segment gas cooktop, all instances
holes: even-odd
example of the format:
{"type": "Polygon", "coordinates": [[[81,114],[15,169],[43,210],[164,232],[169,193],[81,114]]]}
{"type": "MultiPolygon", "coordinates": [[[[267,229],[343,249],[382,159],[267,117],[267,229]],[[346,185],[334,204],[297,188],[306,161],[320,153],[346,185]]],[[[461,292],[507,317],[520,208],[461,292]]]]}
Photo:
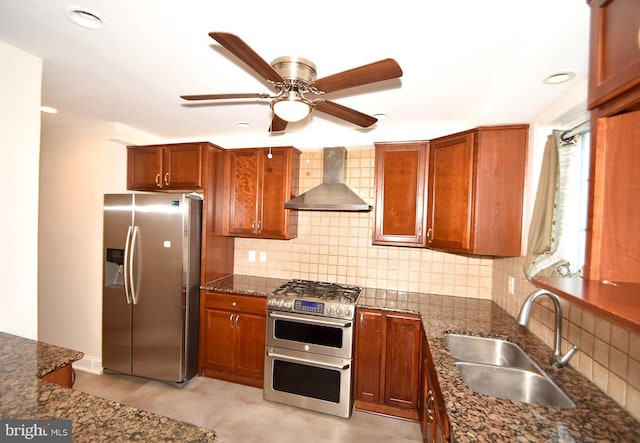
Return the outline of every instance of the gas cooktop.
{"type": "Polygon", "coordinates": [[[357,286],[308,280],[291,280],[274,290],[268,298],[268,307],[275,310],[299,312],[309,314],[329,317],[346,318],[352,319],[354,315],[356,302],[361,292],[361,288],[357,286]]]}

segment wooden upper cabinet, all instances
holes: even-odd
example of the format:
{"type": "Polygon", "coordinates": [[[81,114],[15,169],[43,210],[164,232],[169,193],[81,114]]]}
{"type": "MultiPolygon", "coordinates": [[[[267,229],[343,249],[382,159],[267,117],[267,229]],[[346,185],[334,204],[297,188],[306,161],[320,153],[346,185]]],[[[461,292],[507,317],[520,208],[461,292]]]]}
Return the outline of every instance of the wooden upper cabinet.
{"type": "Polygon", "coordinates": [[[297,212],[284,208],[284,203],[297,193],[298,184],[300,151],[292,147],[273,147],[271,151],[271,158],[268,157],[269,148],[255,148],[231,150],[225,153],[225,184],[228,188],[226,203],[229,209],[225,213],[225,234],[233,236],[281,239],[295,238],[297,234],[297,212]]]}
{"type": "Polygon", "coordinates": [[[376,197],[375,212],[375,222],[372,244],[403,246],[424,247],[426,243],[425,228],[426,221],[425,212],[426,207],[425,202],[428,152],[429,142],[414,142],[375,143],[375,193],[376,197]]]}
{"type": "Polygon", "coordinates": [[[161,190],[199,190],[203,188],[203,158],[207,145],[203,143],[186,143],[182,144],[139,146],[129,146],[127,153],[127,189],[152,191],[161,190]]]}
{"type": "Polygon", "coordinates": [[[591,14],[589,94],[589,109],[596,107],[619,95],[640,83],[640,2],[636,0],[590,0],[591,14]]]}
{"type": "Polygon", "coordinates": [[[522,212],[528,133],[528,125],[511,125],[505,126],[482,127],[432,140],[430,144],[427,221],[427,247],[450,252],[494,256],[517,256],[521,255],[522,212]]]}
{"type": "Polygon", "coordinates": [[[640,163],[640,110],[599,119],[595,152],[593,181],[594,193],[591,226],[591,234],[589,238],[589,261],[588,278],[598,280],[607,280],[615,282],[640,283],[640,231],[637,226],[640,215],[640,182],[637,177],[640,163]]]}

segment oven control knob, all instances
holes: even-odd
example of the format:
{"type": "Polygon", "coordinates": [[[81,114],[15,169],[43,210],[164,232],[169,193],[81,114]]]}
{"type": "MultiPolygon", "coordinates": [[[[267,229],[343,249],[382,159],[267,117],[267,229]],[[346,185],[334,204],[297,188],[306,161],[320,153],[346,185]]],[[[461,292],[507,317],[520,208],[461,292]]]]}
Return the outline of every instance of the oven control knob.
{"type": "Polygon", "coordinates": [[[329,315],[333,315],[334,313],[334,308],[330,306],[330,307],[327,308],[327,314],[329,315]]]}
{"type": "Polygon", "coordinates": [[[336,311],[336,315],[339,316],[342,314],[342,310],[339,308],[337,308],[336,311]]]}
{"type": "Polygon", "coordinates": [[[344,315],[346,318],[350,318],[352,314],[352,313],[350,309],[346,309],[344,313],[344,315]]]}

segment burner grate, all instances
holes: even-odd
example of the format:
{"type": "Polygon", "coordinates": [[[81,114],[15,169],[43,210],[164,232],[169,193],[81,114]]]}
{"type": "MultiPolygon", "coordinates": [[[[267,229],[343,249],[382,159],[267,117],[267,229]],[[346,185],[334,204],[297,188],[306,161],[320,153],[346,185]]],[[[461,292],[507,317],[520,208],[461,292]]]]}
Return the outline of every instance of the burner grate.
{"type": "Polygon", "coordinates": [[[293,279],[278,288],[272,293],[279,295],[283,295],[297,297],[311,297],[325,300],[349,303],[355,303],[361,291],[361,287],[356,286],[325,282],[307,280],[293,279]]]}

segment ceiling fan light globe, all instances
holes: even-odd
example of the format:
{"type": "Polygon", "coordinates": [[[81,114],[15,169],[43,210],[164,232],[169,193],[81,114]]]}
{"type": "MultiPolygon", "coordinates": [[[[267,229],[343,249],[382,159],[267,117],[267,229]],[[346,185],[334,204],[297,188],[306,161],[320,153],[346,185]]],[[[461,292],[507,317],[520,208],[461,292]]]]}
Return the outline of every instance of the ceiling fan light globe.
{"type": "Polygon", "coordinates": [[[302,120],[309,115],[311,108],[309,104],[303,101],[293,100],[281,100],[273,103],[273,112],[280,118],[289,122],[294,122],[302,120]]]}

